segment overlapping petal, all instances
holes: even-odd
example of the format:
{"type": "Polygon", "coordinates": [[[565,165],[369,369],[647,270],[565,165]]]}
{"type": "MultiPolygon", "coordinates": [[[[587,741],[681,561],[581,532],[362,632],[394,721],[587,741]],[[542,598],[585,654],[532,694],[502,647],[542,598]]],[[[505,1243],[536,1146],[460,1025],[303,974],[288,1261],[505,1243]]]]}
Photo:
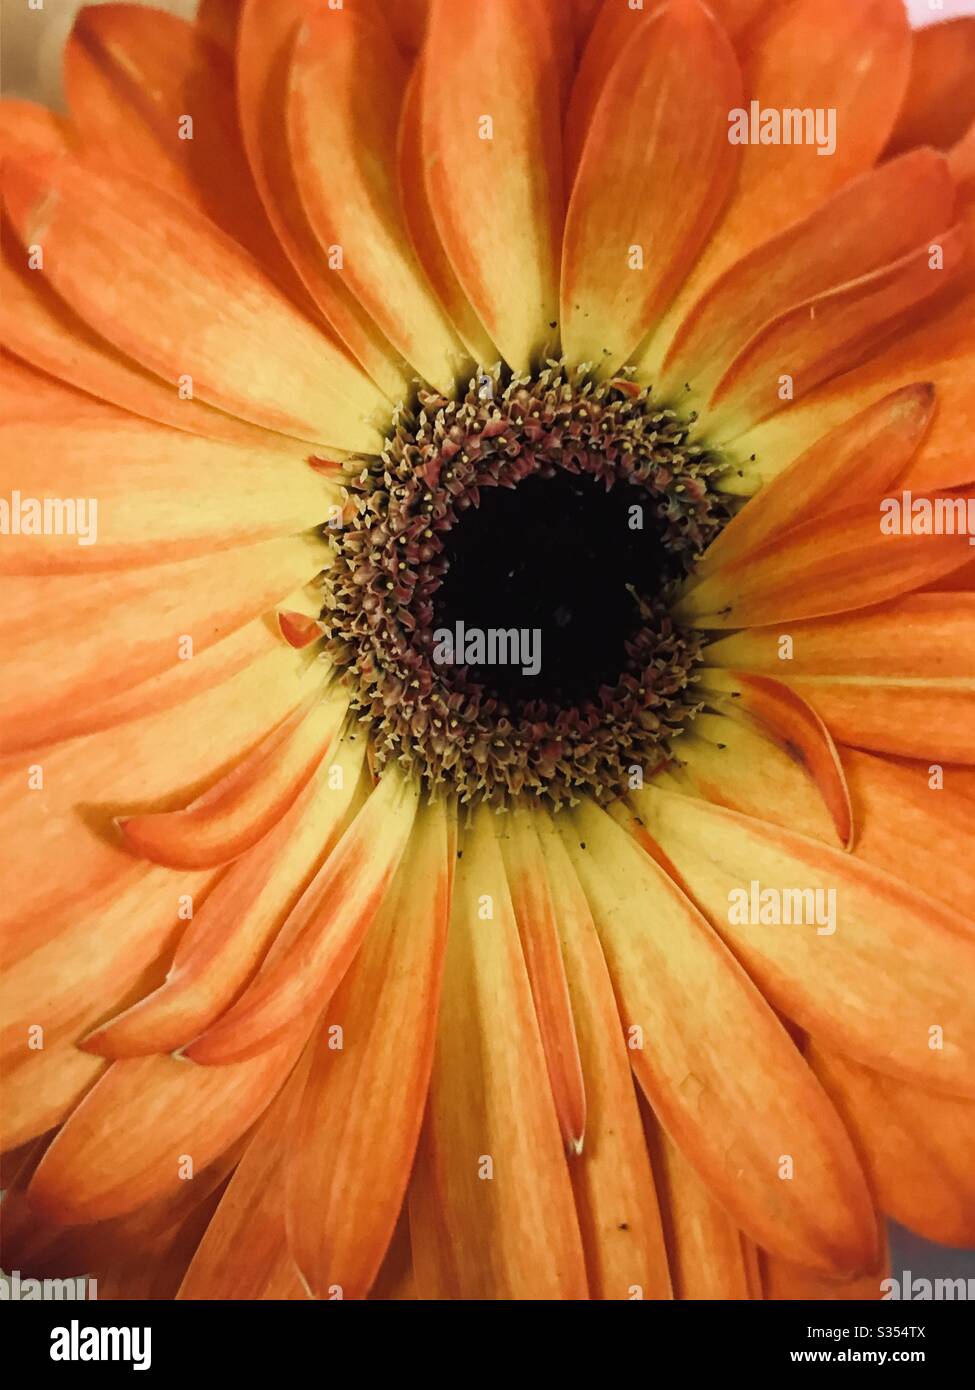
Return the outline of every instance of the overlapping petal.
{"type": "Polygon", "coordinates": [[[451,0],[432,0],[427,31],[428,52],[437,58],[422,65],[423,177],[439,234],[454,271],[490,337],[514,371],[524,371],[546,345],[555,344],[558,315],[558,250],[562,227],[561,146],[557,104],[551,98],[559,83],[557,50],[543,0],[487,0],[472,11],[459,9],[451,0]]]}
{"type": "Polygon", "coordinates": [[[481,807],[464,837],[454,885],[437,1039],[427,1116],[410,1197],[411,1232],[419,1296],[429,1298],[579,1298],[587,1295],[585,1262],[570,1180],[521,947],[490,812],[481,807]]]}
{"type": "Polygon", "coordinates": [[[816,840],[699,800],[652,788],[630,794],[635,813],[629,828],[651,853],[660,855],[745,966],[768,1000],[795,1022],[837,1050],[881,1071],[947,1094],[975,1095],[975,1073],[971,1062],[975,1025],[966,982],[975,963],[975,928],[957,909],[942,907],[903,882],[816,840]],[[812,893],[815,909],[794,922],[765,922],[753,912],[731,911],[741,892],[750,901],[767,888],[812,893]],[[912,961],[909,975],[903,970],[903,960],[912,961]]]}
{"type": "Polygon", "coordinates": [[[843,1275],[870,1267],[876,1258],[876,1235],[867,1189],[845,1131],[768,1004],[678,885],[601,809],[583,806],[561,834],[590,904],[631,1041],[631,1061],[636,1075],[667,1132],[740,1227],[762,1245],[801,1264],[843,1275]],[[783,1182],[779,1171],[785,1155],[795,1160],[794,1180],[783,1182]]]}
{"type": "Polygon", "coordinates": [[[4,181],[5,207],[24,246],[43,246],[46,274],[53,286],[100,334],[164,380],[250,422],[313,442],[349,449],[374,449],[381,438],[371,420],[383,407],[383,399],[363,374],[296,312],[251,259],[201,214],[140,180],[63,161],[7,164],[4,181]],[[110,296],[101,291],[105,283],[114,287],[110,296]]]}
{"type": "Polygon", "coordinates": [[[878,520],[885,495],[904,489],[959,518],[975,475],[971,434],[973,177],[968,20],[909,35],[900,0],[668,0],[647,7],[567,1],[345,0],[204,0],[196,27],[129,4],[83,10],[67,48],[68,119],[19,102],[0,104],[5,199],[0,424],[17,496],[98,500],[98,543],[26,530],[2,536],[9,691],[0,705],[3,867],[4,1149],[14,1148],[5,1251],[40,1271],[65,1260],[97,1271],[108,1295],[199,1298],[875,1298],[885,1263],[877,1211],[943,1243],[975,1240],[965,1144],[973,1125],[975,894],[968,825],[975,782],[972,563],[967,533],[886,535],[878,520]],[[379,752],[356,679],[334,669],[321,583],[332,558],[325,515],[352,516],[357,461],[400,435],[424,382],[449,397],[481,366],[526,373],[560,352],[637,397],[644,382],[727,467],[713,480],[734,516],[682,586],[671,615],[701,653],[665,771],[630,767],[630,797],[611,806],[462,808],[427,791],[379,752]],[[836,143],[732,143],[728,118],[752,106],[833,112],[836,143]],[[823,923],[742,921],[730,895],[769,887],[836,900],[823,923]]]}
{"type": "Polygon", "coordinates": [[[738,150],[727,140],[727,112],[740,101],[740,75],[728,38],[698,0],[670,0],[640,26],[630,11],[633,32],[607,76],[588,124],[567,212],[561,274],[561,334],[563,351],[572,361],[589,362],[608,374],[617,370],[633,353],[662,314],[721,211],[735,175],[738,150]],[[692,90],[687,91],[687,67],[696,72],[692,90]]]}

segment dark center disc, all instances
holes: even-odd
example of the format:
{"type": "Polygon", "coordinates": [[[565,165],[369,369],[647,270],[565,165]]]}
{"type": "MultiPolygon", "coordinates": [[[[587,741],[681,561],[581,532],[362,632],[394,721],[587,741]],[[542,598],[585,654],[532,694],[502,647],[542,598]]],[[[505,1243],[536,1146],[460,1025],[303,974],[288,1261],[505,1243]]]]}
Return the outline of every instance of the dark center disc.
{"type": "Polygon", "coordinates": [[[626,664],[626,643],[643,625],[636,597],[656,598],[680,571],[679,562],[665,549],[654,513],[654,500],[640,487],[618,484],[609,489],[591,477],[561,472],[550,478],[528,478],[513,488],[482,489],[479,506],[466,511],[445,537],[444,556],[450,566],[434,599],[435,627],[453,630],[462,622],[466,632],[524,631],[541,657],[538,675],[523,674],[521,664],[470,666],[468,676],[515,709],[537,700],[560,705],[577,705],[596,695],[602,684],[615,684],[626,664]]]}
{"type": "Polygon", "coordinates": [[[702,638],[671,615],[676,585],[728,519],[728,505],[715,483],[728,464],[697,436],[696,416],[683,417],[628,376],[597,381],[586,367],[551,361],[534,376],[479,372],[455,397],[422,388],[415,402],[397,407],[382,454],[346,460],[350,504],[347,523],[329,535],[334,557],[323,571],[321,619],[328,657],[349,680],[358,722],[368,725],[374,769],[393,762],[421,779],[432,794],[455,795],[461,804],[485,800],[500,809],[523,795],[544,796],[555,810],[588,794],[605,804],[668,760],[671,740],[697,712],[696,681],[702,638]]]}

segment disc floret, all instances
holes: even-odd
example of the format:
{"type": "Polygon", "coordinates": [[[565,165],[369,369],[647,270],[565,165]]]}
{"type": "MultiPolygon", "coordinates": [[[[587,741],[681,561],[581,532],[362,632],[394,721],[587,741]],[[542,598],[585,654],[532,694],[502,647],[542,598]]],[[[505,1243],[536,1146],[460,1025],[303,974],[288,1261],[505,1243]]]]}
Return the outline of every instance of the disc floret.
{"type": "Polygon", "coordinates": [[[728,517],[713,481],[723,467],[721,459],[693,437],[695,421],[654,402],[651,391],[626,376],[599,382],[587,370],[553,362],[535,377],[505,377],[497,370],[479,373],[456,398],[421,389],[414,404],[398,407],[382,455],[345,463],[350,519],[340,530],[328,530],[335,557],[324,578],[322,618],[330,657],[351,674],[354,706],[370,729],[376,766],[395,760],[432,790],[501,806],[522,793],[542,794],[555,808],[586,793],[608,801],[667,761],[669,744],[694,712],[691,673],[699,659],[700,639],[675,625],[667,609],[674,588],[728,517]],[[563,486],[575,477],[606,492],[621,488],[663,557],[653,593],[630,585],[613,600],[627,605],[628,625],[615,674],[579,697],[576,680],[571,700],[555,689],[538,699],[529,684],[522,694],[496,690],[482,672],[435,662],[435,636],[452,550],[463,543],[465,522],[490,489],[517,489],[528,480],[561,480],[563,486]]]}

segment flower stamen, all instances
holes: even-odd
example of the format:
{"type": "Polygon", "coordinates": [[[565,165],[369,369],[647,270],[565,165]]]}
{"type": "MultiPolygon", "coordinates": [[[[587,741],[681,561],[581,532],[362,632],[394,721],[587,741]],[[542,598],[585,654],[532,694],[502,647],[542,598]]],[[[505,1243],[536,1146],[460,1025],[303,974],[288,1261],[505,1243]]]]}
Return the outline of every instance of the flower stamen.
{"type": "Polygon", "coordinates": [[[653,401],[651,392],[627,377],[598,382],[588,370],[552,362],[538,376],[504,379],[498,371],[480,373],[456,399],[422,389],[414,406],[397,408],[382,456],[345,463],[354,517],[344,529],[330,534],[336,561],[324,574],[321,620],[330,657],[353,674],[354,705],[371,728],[378,767],[393,759],[431,790],[502,806],[522,793],[543,794],[555,808],[588,793],[605,802],[666,762],[669,742],[694,713],[691,673],[699,658],[700,638],[675,623],[667,611],[675,586],[728,519],[728,507],[712,483],[725,466],[717,454],[692,438],[694,422],[653,401]],[[538,669],[518,658],[498,665],[485,656],[497,636],[541,644],[538,669]],[[456,634],[461,647],[445,661],[444,633],[456,634]]]}

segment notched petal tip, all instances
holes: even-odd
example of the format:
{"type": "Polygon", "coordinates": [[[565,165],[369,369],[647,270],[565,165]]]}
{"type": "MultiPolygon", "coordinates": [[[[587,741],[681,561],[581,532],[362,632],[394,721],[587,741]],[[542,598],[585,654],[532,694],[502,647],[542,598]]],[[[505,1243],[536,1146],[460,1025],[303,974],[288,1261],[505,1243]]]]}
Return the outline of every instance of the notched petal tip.
{"type": "Polygon", "coordinates": [[[322,636],[322,625],[315,619],[304,614],[289,610],[281,610],[277,615],[279,629],[286,642],[295,649],[303,649],[322,636]]]}

